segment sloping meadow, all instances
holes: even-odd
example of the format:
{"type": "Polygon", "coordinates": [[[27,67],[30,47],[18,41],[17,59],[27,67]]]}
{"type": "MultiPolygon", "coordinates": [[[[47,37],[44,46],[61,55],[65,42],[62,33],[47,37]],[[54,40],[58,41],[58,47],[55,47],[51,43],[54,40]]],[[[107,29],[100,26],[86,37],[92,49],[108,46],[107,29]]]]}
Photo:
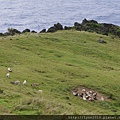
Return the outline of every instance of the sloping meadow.
{"type": "Polygon", "coordinates": [[[27,33],[19,35],[10,36],[4,37],[0,37],[0,114],[47,114],[57,114],[64,115],[68,114],[75,115],[97,115],[110,114],[108,115],[120,114],[120,53],[120,39],[116,37],[107,36],[98,34],[81,31],[77,31],[71,30],[67,31],[63,30],[64,31],[58,31],[54,33],[27,33]],[[78,86],[82,86],[88,89],[92,89],[104,95],[111,99],[104,101],[86,101],[78,97],[73,96],[72,91],[78,86]],[[10,78],[6,77],[8,66],[13,70],[10,74],[10,78]],[[11,84],[10,82],[20,80],[20,85],[11,84]],[[105,43],[98,43],[99,38],[107,42],[105,43]],[[30,86],[34,83],[38,83],[40,86],[30,86]],[[22,84],[25,79],[27,81],[26,86],[22,84]],[[40,89],[44,92],[39,92],[40,89]]]}

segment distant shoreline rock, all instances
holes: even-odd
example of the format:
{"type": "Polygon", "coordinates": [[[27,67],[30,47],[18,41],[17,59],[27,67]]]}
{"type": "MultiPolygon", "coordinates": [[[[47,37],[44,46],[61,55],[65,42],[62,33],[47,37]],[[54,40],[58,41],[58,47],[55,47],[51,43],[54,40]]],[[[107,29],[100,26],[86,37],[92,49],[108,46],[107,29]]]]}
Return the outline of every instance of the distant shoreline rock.
{"type": "MultiPolygon", "coordinates": [[[[39,32],[40,33],[46,33],[51,32],[51,33],[55,32],[59,30],[69,30],[73,29],[78,31],[82,31],[95,32],[99,34],[105,35],[109,36],[107,35],[110,34],[120,37],[120,26],[114,25],[115,24],[102,23],[98,23],[98,22],[94,20],[90,20],[84,19],[82,22],[82,23],[75,22],[74,25],[75,26],[67,26],[63,27],[60,23],[54,24],[55,25],[49,28],[47,29],[49,30],[44,29],[39,32]]],[[[25,32],[37,33],[37,32],[33,30],[34,31],[30,31],[30,29],[26,29],[21,32],[19,30],[11,28],[8,28],[8,32],[4,33],[0,33],[0,36],[6,36],[18,34],[27,33],[25,32]]]]}

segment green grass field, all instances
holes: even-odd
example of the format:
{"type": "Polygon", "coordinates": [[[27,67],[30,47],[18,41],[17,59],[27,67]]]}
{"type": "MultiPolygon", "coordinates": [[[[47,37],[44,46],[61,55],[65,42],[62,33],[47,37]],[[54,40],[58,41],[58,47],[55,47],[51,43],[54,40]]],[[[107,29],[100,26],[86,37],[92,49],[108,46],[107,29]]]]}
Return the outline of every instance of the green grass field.
{"type": "Polygon", "coordinates": [[[116,37],[113,40],[110,35],[106,36],[98,34],[81,31],[62,31],[58,31],[54,33],[27,33],[19,35],[3,37],[0,37],[0,90],[1,88],[0,97],[0,115],[6,114],[29,115],[92,115],[120,115],[120,39],[116,37]],[[86,101],[72,95],[71,91],[79,85],[87,87],[95,90],[107,96],[112,96],[113,100],[103,101],[98,101],[94,102],[86,101]],[[6,77],[7,69],[9,67],[14,71],[10,75],[10,79],[6,77]],[[15,85],[10,83],[11,81],[15,81],[18,80],[22,83],[19,85],[15,85]],[[101,44],[96,40],[101,39],[106,40],[107,44],[101,44]],[[32,88],[31,83],[39,83],[41,86],[32,88]],[[27,80],[27,85],[22,85],[23,80],[27,80]],[[43,93],[38,92],[38,90],[43,90],[43,93]]]}

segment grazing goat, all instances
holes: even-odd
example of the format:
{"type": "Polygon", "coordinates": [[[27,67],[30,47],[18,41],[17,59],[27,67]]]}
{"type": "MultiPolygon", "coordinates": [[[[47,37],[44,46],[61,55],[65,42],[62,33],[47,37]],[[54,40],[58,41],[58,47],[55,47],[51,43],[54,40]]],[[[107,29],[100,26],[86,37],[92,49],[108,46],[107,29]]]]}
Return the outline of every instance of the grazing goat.
{"type": "Polygon", "coordinates": [[[8,73],[7,72],[6,77],[10,78],[10,73],[8,73]]]}
{"type": "Polygon", "coordinates": [[[79,96],[79,93],[75,92],[73,92],[74,97],[75,96],[79,96]]]}
{"type": "Polygon", "coordinates": [[[20,83],[20,81],[12,81],[9,83],[19,85],[20,83]]]}
{"type": "Polygon", "coordinates": [[[8,70],[9,72],[13,72],[12,71],[9,67],[8,70]]]}
{"type": "Polygon", "coordinates": [[[23,82],[23,86],[24,85],[27,83],[25,79],[23,82]]]}
{"type": "Polygon", "coordinates": [[[90,101],[94,101],[90,96],[88,100],[90,101]]]}
{"type": "Polygon", "coordinates": [[[32,83],[31,85],[32,87],[36,87],[39,86],[39,83],[32,83]]]}
{"type": "Polygon", "coordinates": [[[78,96],[83,97],[84,93],[82,93],[78,96]]]}
{"type": "Polygon", "coordinates": [[[85,93],[83,96],[83,100],[87,100],[86,97],[85,93]]]}
{"type": "Polygon", "coordinates": [[[86,89],[84,88],[83,87],[82,92],[86,92],[86,89]]]}
{"type": "Polygon", "coordinates": [[[89,96],[85,96],[87,100],[88,99],[91,98],[89,96]]]}
{"type": "Polygon", "coordinates": [[[37,91],[42,93],[43,91],[44,90],[39,90],[37,91]]]}
{"type": "Polygon", "coordinates": [[[20,83],[20,81],[15,81],[14,83],[17,85],[21,84],[20,83]]]}
{"type": "Polygon", "coordinates": [[[97,97],[95,96],[92,97],[94,98],[92,99],[97,100],[97,97]]]}
{"type": "Polygon", "coordinates": [[[91,93],[89,92],[85,92],[86,96],[87,96],[91,97],[91,93]]]}
{"type": "Polygon", "coordinates": [[[92,94],[94,92],[90,90],[89,93],[92,94]]]}
{"type": "Polygon", "coordinates": [[[95,92],[94,91],[93,96],[97,96],[97,93],[95,92]]]}

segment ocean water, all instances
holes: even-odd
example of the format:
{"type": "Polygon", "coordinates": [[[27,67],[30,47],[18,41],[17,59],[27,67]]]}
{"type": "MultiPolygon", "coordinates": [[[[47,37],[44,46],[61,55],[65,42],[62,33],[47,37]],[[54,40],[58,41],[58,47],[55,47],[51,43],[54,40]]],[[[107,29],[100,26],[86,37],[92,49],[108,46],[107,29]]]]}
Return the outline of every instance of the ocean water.
{"type": "Polygon", "coordinates": [[[59,22],[64,26],[73,26],[75,21],[81,23],[84,18],[88,19],[89,20],[93,19],[96,20],[101,23],[111,23],[120,26],[120,0],[0,0],[0,32],[6,32],[8,28],[15,28],[21,31],[27,28],[31,29],[29,30],[34,30],[38,32],[43,29],[45,28],[47,29],[52,26],[56,23],[59,22]]]}

